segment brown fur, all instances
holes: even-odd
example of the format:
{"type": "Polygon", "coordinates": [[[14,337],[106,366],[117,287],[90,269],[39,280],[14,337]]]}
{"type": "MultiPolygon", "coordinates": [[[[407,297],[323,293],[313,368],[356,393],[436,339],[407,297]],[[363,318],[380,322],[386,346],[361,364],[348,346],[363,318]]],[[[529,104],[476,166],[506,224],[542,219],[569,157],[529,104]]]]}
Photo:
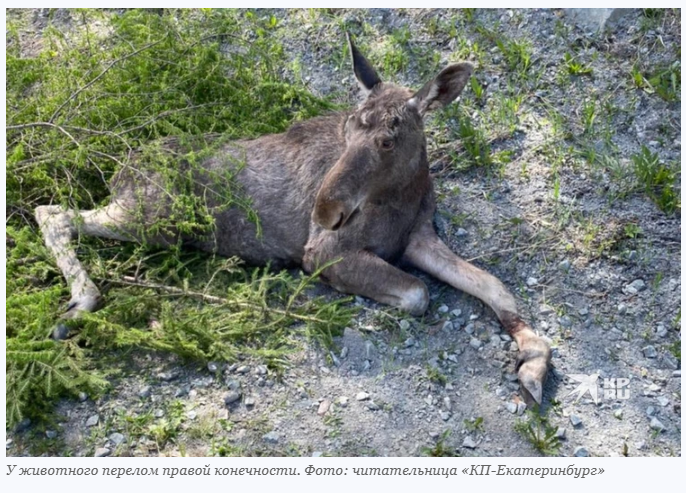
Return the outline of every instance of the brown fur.
{"type": "MultiPolygon", "coordinates": [[[[417,92],[381,82],[375,71],[351,43],[355,74],[368,97],[358,108],[297,123],[284,133],[224,144],[215,154],[201,163],[196,194],[208,191],[207,174],[217,174],[239,162],[245,164],[236,177],[260,218],[263,234],[258,236],[256,227],[240,209],[216,210],[213,238],[201,240],[172,231],[153,237],[137,238],[164,244],[182,241],[225,256],[239,256],[251,264],[300,265],[309,273],[332,261],[337,261],[323,270],[322,278],[340,291],[362,295],[420,315],[426,311],[430,299],[424,282],[392,265],[401,259],[480,299],[490,306],[518,343],[522,358],[518,366],[521,384],[535,401],[540,402],[550,354],[549,348],[517,314],[515,298],[499,280],[456,256],[437,236],[432,225],[435,203],[422,120],[428,111],[446,105],[457,97],[471,76],[472,66],[465,63],[448,66],[417,92]]],[[[115,182],[111,205],[103,210],[83,212],[82,233],[118,238],[136,234],[129,226],[134,211],[142,212],[144,221],[150,225],[169,214],[169,193],[159,186],[160,176],[134,168],[124,170],[115,182]]],[[[38,207],[36,214],[48,244],[68,280],[78,279],[72,292],[71,314],[94,309],[98,293],[68,244],[72,234],[74,212],[52,207],[38,207]]]]}

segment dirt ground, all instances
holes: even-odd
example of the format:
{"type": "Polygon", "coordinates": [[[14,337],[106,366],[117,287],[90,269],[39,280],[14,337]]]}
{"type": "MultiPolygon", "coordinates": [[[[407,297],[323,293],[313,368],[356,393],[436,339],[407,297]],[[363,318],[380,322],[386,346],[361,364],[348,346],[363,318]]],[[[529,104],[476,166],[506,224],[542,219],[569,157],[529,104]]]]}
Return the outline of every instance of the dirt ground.
{"type": "MultiPolygon", "coordinates": [[[[428,125],[429,151],[439,200],[438,231],[455,252],[499,277],[515,294],[525,318],[554,346],[553,367],[546,387],[544,411],[560,442],[560,456],[681,456],[680,289],[680,211],[664,212],[631,173],[644,148],[661,163],[681,163],[680,102],[634,81],[634,66],[649,74],[680,59],[680,12],[650,13],[635,10],[603,34],[590,34],[572,24],[560,10],[471,10],[467,12],[383,9],[367,11],[275,11],[286,48],[314,94],[354,105],[358,94],[347,60],[340,61],[344,25],[354,29],[362,46],[375,52],[382,76],[417,88],[427,79],[423,57],[440,67],[460,57],[474,61],[477,84],[462,98],[496,159],[487,165],[473,164],[478,156],[458,139],[460,132],[451,113],[436,116],[428,125]],[[569,375],[598,375],[598,400],[575,391],[580,384],[569,375]],[[409,57],[403,69],[392,73],[395,47],[409,57]],[[499,46],[492,34],[511,43],[499,46]]],[[[541,454],[520,431],[526,419],[514,370],[516,347],[483,303],[418,273],[428,283],[433,302],[423,321],[358,298],[361,312],[330,353],[306,342],[281,379],[257,362],[247,360],[239,364],[182,365],[176,358],[152,354],[136,355],[103,398],[62,401],[58,408],[59,424],[46,431],[46,441],[61,444],[45,454],[94,455],[371,455],[392,456],[458,454],[465,456],[528,456],[541,454]]],[[[8,434],[7,455],[29,454],[22,429],[8,434]]],[[[680,195],[680,174],[674,185],[680,195]]]]}

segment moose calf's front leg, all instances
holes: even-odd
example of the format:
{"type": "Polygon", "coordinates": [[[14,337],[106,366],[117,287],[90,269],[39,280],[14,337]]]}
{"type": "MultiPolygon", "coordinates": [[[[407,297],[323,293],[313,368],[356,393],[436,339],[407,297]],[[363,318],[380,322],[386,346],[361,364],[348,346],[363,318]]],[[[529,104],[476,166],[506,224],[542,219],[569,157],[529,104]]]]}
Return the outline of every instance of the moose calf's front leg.
{"type": "Polygon", "coordinates": [[[519,355],[516,368],[525,399],[529,405],[533,401],[540,404],[542,400],[542,394],[551,354],[549,346],[545,340],[538,336],[534,332],[519,316],[514,297],[498,279],[455,255],[437,236],[431,224],[427,223],[413,233],[403,258],[420,269],[457,288],[480,299],[492,308],[502,324],[519,346],[519,355]]]}
{"type": "MultiPolygon", "coordinates": [[[[389,264],[382,259],[370,252],[363,250],[354,252],[345,252],[340,255],[341,260],[325,269],[322,274],[323,279],[336,289],[342,292],[364,296],[386,304],[398,307],[415,315],[421,315],[426,311],[429,301],[429,294],[426,285],[419,279],[389,264]]],[[[311,260],[306,259],[304,266],[306,270],[312,271],[317,268],[311,260]]]]}

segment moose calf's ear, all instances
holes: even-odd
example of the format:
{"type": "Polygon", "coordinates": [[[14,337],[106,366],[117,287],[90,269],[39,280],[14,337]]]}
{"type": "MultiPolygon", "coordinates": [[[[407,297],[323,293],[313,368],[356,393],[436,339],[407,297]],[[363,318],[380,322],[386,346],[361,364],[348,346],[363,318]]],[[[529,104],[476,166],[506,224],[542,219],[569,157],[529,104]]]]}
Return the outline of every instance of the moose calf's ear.
{"type": "Polygon", "coordinates": [[[346,32],[346,35],[353,64],[354,73],[362,89],[368,92],[372,90],[377,85],[381,83],[381,79],[380,78],[372,66],[355,46],[349,33],[346,32]]]}
{"type": "Polygon", "coordinates": [[[427,83],[408,101],[408,105],[416,107],[422,117],[427,111],[443,107],[451,102],[459,96],[466,84],[472,74],[473,68],[472,64],[467,62],[462,62],[457,64],[451,65],[442,70],[433,80],[427,83]]]}

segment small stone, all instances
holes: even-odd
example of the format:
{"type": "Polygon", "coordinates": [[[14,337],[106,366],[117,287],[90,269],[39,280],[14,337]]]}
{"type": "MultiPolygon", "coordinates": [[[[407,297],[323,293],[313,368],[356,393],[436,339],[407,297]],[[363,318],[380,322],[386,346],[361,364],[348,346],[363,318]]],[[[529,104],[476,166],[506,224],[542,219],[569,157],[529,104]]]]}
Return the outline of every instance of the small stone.
{"type": "Polygon", "coordinates": [[[245,365],[242,365],[235,370],[235,372],[241,374],[245,374],[249,372],[250,370],[249,366],[245,365]]]}
{"type": "Polygon", "coordinates": [[[415,341],[414,338],[410,337],[404,341],[404,346],[407,348],[411,347],[415,345],[415,341]]]}
{"type": "Polygon", "coordinates": [[[319,451],[313,451],[311,457],[321,457],[323,454],[323,452],[319,451]]]}
{"type": "Polygon", "coordinates": [[[655,431],[660,432],[664,431],[665,427],[662,422],[655,417],[653,417],[650,422],[650,428],[655,431]]]}
{"type": "Polygon", "coordinates": [[[442,305],[438,308],[438,312],[441,313],[447,313],[449,310],[449,308],[446,304],[442,305]]]}
{"type": "Polygon", "coordinates": [[[455,309],[451,311],[451,316],[455,318],[457,318],[461,316],[462,312],[460,309],[455,309]]]}
{"type": "Polygon", "coordinates": [[[207,363],[207,367],[208,371],[212,373],[216,373],[218,371],[219,367],[218,363],[211,361],[207,363]]]}
{"type": "Polygon", "coordinates": [[[672,377],[675,378],[681,378],[681,370],[676,370],[672,372],[672,377]]]}
{"type": "Polygon", "coordinates": [[[451,415],[452,414],[448,411],[440,411],[439,414],[440,416],[443,421],[447,421],[450,419],[451,415]]]}
{"type": "Polygon", "coordinates": [[[160,409],[157,409],[154,413],[154,417],[157,418],[162,418],[164,415],[164,410],[160,409]]]}
{"type": "Polygon", "coordinates": [[[272,432],[267,433],[262,437],[264,441],[268,443],[277,444],[279,441],[280,437],[278,433],[274,431],[270,431],[272,432]]]}
{"type": "Polygon", "coordinates": [[[651,359],[657,357],[657,352],[654,346],[650,345],[645,347],[642,350],[644,356],[651,359]]]}
{"type": "Polygon", "coordinates": [[[559,439],[559,440],[563,440],[566,439],[566,428],[562,427],[558,427],[557,431],[556,432],[555,437],[559,439]]]}
{"type": "Polygon", "coordinates": [[[527,407],[525,403],[521,401],[517,403],[517,415],[523,415],[526,410],[527,407]]]}
{"type": "Polygon", "coordinates": [[[646,413],[649,417],[654,415],[655,413],[655,408],[652,406],[648,406],[646,409],[646,413]]]}
{"type": "Polygon", "coordinates": [[[572,326],[572,322],[570,318],[568,316],[564,316],[559,318],[558,322],[562,327],[569,328],[572,326]]]}
{"type": "Polygon", "coordinates": [[[252,408],[255,406],[256,402],[255,398],[251,397],[246,397],[243,402],[247,409],[248,408],[252,408]]]}
{"type": "Polygon", "coordinates": [[[669,403],[670,401],[668,400],[670,399],[665,396],[661,396],[657,398],[658,404],[662,407],[666,407],[669,403]]]}
{"type": "Polygon", "coordinates": [[[106,457],[110,455],[111,454],[111,450],[110,449],[105,447],[95,449],[94,457],[106,457]]]}
{"type": "Polygon", "coordinates": [[[443,402],[444,406],[447,411],[452,411],[452,404],[450,398],[446,396],[445,398],[444,396],[443,402]]]}
{"type": "Polygon", "coordinates": [[[177,398],[183,397],[189,394],[190,390],[190,386],[182,386],[175,390],[174,397],[177,398]]]}
{"type": "Polygon", "coordinates": [[[466,436],[463,442],[462,446],[466,448],[473,449],[475,449],[477,446],[476,442],[470,436],[466,436]]]}
{"type": "Polygon", "coordinates": [[[526,281],[526,284],[531,287],[537,285],[539,280],[533,277],[528,277],[526,281]]]}
{"type": "Polygon", "coordinates": [[[479,339],[472,337],[470,340],[469,345],[474,349],[478,350],[483,344],[479,339]]]}
{"type": "Polygon", "coordinates": [[[7,439],[6,442],[6,449],[12,448],[11,447],[13,443],[13,440],[11,439],[7,439]]]}
{"type": "Polygon", "coordinates": [[[365,360],[364,364],[363,365],[363,371],[366,371],[370,369],[371,368],[371,364],[370,360],[365,360]]]}
{"type": "Polygon", "coordinates": [[[359,401],[365,401],[369,399],[370,397],[371,396],[367,393],[363,391],[356,394],[356,400],[359,401]]]}
{"type": "Polygon", "coordinates": [[[582,423],[582,421],[580,417],[574,414],[570,415],[570,421],[573,426],[576,427],[580,426],[582,423]]]}
{"type": "Polygon", "coordinates": [[[517,409],[518,407],[516,403],[511,401],[506,403],[506,408],[510,413],[515,414],[517,413],[517,409]]]}
{"type": "Polygon", "coordinates": [[[258,365],[255,369],[255,374],[262,376],[264,376],[268,374],[268,367],[265,365],[258,365]]]}
{"type": "Polygon", "coordinates": [[[627,306],[623,303],[620,303],[617,308],[618,313],[621,314],[625,314],[627,310],[627,306]]]}
{"type": "Polygon", "coordinates": [[[337,404],[344,408],[348,406],[348,401],[349,401],[348,397],[342,396],[341,396],[336,400],[337,404]]]}
{"type": "Polygon", "coordinates": [[[241,393],[238,391],[231,391],[225,395],[224,399],[225,405],[229,405],[237,401],[241,398],[241,393]]]}
{"type": "Polygon", "coordinates": [[[88,395],[84,392],[80,392],[78,395],[78,398],[79,402],[84,402],[88,399],[88,395]]]}
{"type": "Polygon", "coordinates": [[[138,392],[138,396],[141,398],[146,398],[150,397],[151,393],[151,387],[149,386],[145,386],[140,388],[138,392]]]}
{"type": "Polygon", "coordinates": [[[238,380],[232,379],[227,382],[227,387],[231,390],[238,391],[240,388],[240,383],[238,380]]]}
{"type": "Polygon", "coordinates": [[[641,291],[643,291],[646,287],[646,285],[644,281],[640,279],[637,279],[625,287],[625,291],[630,294],[636,294],[641,291]]]}
{"type": "Polygon", "coordinates": [[[645,443],[644,441],[640,441],[636,443],[636,448],[637,450],[641,450],[645,448],[645,443]]]}
{"type": "Polygon", "coordinates": [[[462,237],[467,236],[468,232],[464,229],[459,227],[456,233],[457,238],[458,237],[462,237]]]}
{"type": "Polygon", "coordinates": [[[445,321],[443,324],[442,329],[443,331],[448,332],[452,331],[454,328],[454,326],[452,322],[450,321],[445,321]]]}
{"type": "Polygon", "coordinates": [[[366,403],[366,405],[367,409],[371,411],[376,411],[380,409],[380,407],[372,400],[371,400],[366,403]]]}
{"type": "Polygon", "coordinates": [[[57,432],[54,430],[48,430],[45,432],[46,438],[51,439],[53,439],[57,437],[57,432]]]}
{"type": "Polygon", "coordinates": [[[501,333],[500,336],[501,340],[506,342],[510,342],[512,341],[512,337],[508,334],[504,333],[501,333]]]}
{"type": "Polygon", "coordinates": [[[157,378],[163,381],[169,382],[177,378],[178,374],[174,372],[161,372],[157,374],[157,378]]]}
{"type": "Polygon", "coordinates": [[[662,324],[658,324],[656,330],[656,335],[661,338],[663,338],[667,337],[668,333],[668,331],[666,327],[662,324]]]}
{"type": "Polygon", "coordinates": [[[677,370],[679,364],[676,358],[669,352],[664,352],[661,358],[662,367],[668,369],[673,370],[677,370]]]}
{"type": "Polygon", "coordinates": [[[589,451],[584,447],[580,446],[575,448],[574,452],[574,456],[577,457],[588,457],[590,456],[589,451]]]}
{"type": "Polygon", "coordinates": [[[86,424],[87,427],[91,427],[96,426],[99,422],[99,417],[97,414],[91,416],[87,419],[86,424]]]}
{"type": "Polygon", "coordinates": [[[621,420],[623,417],[623,409],[616,409],[613,413],[614,417],[617,419],[621,420]]]}
{"type": "Polygon", "coordinates": [[[340,354],[340,358],[342,359],[346,359],[346,356],[347,358],[349,352],[349,348],[346,346],[344,347],[343,347],[340,354]]]}
{"type": "Polygon", "coordinates": [[[115,446],[115,447],[118,446],[124,442],[125,438],[123,434],[116,432],[109,435],[108,438],[115,446]]]}
{"type": "Polygon", "coordinates": [[[399,326],[401,330],[405,330],[405,331],[410,329],[411,325],[409,321],[405,319],[403,319],[399,322],[399,326]]]}
{"type": "Polygon", "coordinates": [[[562,271],[567,272],[570,270],[571,264],[569,260],[568,259],[564,259],[558,264],[558,268],[562,271]]]}
{"type": "Polygon", "coordinates": [[[373,342],[368,340],[365,343],[366,358],[369,360],[373,358],[375,351],[376,353],[376,348],[373,342]]]}
{"type": "Polygon", "coordinates": [[[474,333],[474,324],[472,323],[468,323],[464,328],[465,332],[470,335],[474,333]]]}
{"type": "Polygon", "coordinates": [[[329,410],[331,403],[329,400],[323,400],[319,405],[318,407],[317,414],[321,416],[325,415],[329,410]]]}
{"type": "Polygon", "coordinates": [[[554,312],[554,309],[550,306],[546,304],[543,304],[539,306],[539,313],[542,315],[546,315],[550,314],[554,312]]]}

